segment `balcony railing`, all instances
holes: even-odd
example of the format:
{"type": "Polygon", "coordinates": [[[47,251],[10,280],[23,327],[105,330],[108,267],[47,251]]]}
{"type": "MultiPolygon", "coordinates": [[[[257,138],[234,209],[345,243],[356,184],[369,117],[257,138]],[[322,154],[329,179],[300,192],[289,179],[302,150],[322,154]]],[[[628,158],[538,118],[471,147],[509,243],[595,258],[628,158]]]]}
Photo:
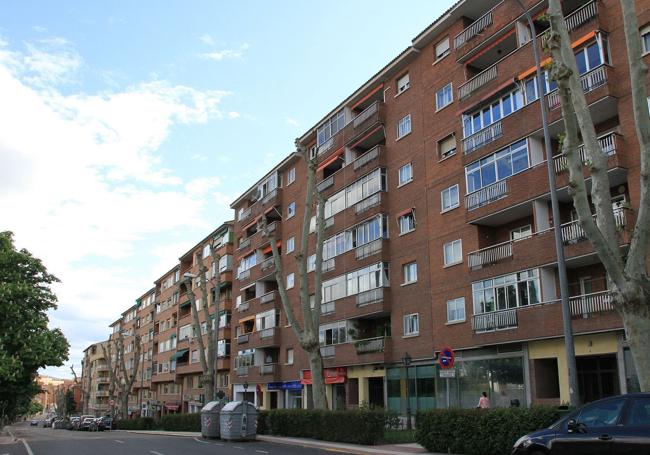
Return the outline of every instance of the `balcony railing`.
{"type": "Polygon", "coordinates": [[[484,30],[492,24],[492,10],[482,16],[466,28],[454,38],[454,45],[456,49],[457,49],[463,46],[469,41],[480,34],[484,30]]]}
{"type": "Polygon", "coordinates": [[[242,271],[238,273],[237,279],[240,281],[246,280],[250,278],[250,269],[244,271],[242,271]]]}
{"type": "Polygon", "coordinates": [[[360,214],[374,207],[378,206],[381,202],[381,193],[379,192],[363,200],[356,204],[355,209],[355,214],[360,214]]]}
{"type": "Polygon", "coordinates": [[[249,247],[251,243],[251,238],[249,237],[246,238],[241,240],[238,247],[239,250],[242,250],[249,247]]]}
{"type": "MultiPolygon", "coordinates": [[[[586,73],[580,77],[580,83],[585,94],[590,92],[607,83],[607,65],[602,65],[586,73]]],[[[560,107],[561,103],[559,92],[557,89],[547,95],[547,102],[550,110],[552,110],[560,107]]]]}
{"type": "Polygon", "coordinates": [[[248,207],[240,212],[239,220],[240,222],[245,220],[251,216],[252,212],[252,208],[250,207],[248,207]]]}
{"type": "Polygon", "coordinates": [[[355,341],[355,347],[357,354],[362,354],[380,352],[384,352],[385,348],[385,337],[380,337],[376,338],[362,340],[355,341]]]}
{"type": "Polygon", "coordinates": [[[333,146],[334,142],[334,136],[333,136],[325,142],[319,146],[318,145],[317,154],[320,155],[326,152],[327,151],[333,146]]]}
{"type": "Polygon", "coordinates": [[[365,259],[370,256],[378,253],[382,251],[382,243],[383,239],[381,238],[373,241],[364,245],[359,246],[355,250],[355,256],[357,260],[365,259]]]}
{"type": "MultiPolygon", "coordinates": [[[[617,133],[610,133],[599,138],[598,141],[602,151],[605,155],[610,156],[616,154],[617,148],[616,140],[617,133]]],[[[568,169],[568,162],[565,154],[562,154],[554,157],[554,164],[556,173],[560,173],[568,169]]],[[[587,163],[587,158],[585,153],[584,144],[577,148],[583,164],[587,163]]]]}
{"type": "Polygon", "coordinates": [[[321,192],[326,190],[334,185],[334,175],[332,175],[320,182],[317,186],[317,191],[321,192]]]}
{"type": "Polygon", "coordinates": [[[269,257],[262,262],[260,267],[262,271],[265,271],[275,267],[274,257],[269,257]]]}
{"type": "Polygon", "coordinates": [[[507,180],[502,180],[467,195],[466,194],[465,201],[466,209],[470,211],[491,203],[502,198],[507,196],[508,190],[507,180]]]}
{"type": "MultiPolygon", "coordinates": [[[[591,1],[565,17],[566,26],[569,32],[592,20],[598,16],[597,1],[591,1]]],[[[549,30],[543,33],[541,39],[544,45],[549,35],[549,30]]]]}
{"type": "Polygon", "coordinates": [[[379,101],[375,101],[374,103],[369,106],[355,117],[352,122],[353,128],[356,129],[372,116],[374,114],[378,111],[379,101]]]}
{"type": "Polygon", "coordinates": [[[378,145],[368,151],[353,161],[353,169],[356,171],[362,168],[369,163],[378,158],[380,153],[381,147],[378,145]]]}
{"type": "Polygon", "coordinates": [[[321,306],[321,314],[325,315],[326,314],[330,314],[334,312],[335,310],[335,301],[330,301],[332,302],[323,303],[321,306]]]}
{"type": "Polygon", "coordinates": [[[328,229],[328,228],[333,226],[334,224],[334,217],[332,216],[324,220],[324,229],[328,229]]]}
{"type": "Polygon", "coordinates": [[[509,258],[513,256],[512,241],[508,241],[500,244],[484,248],[480,250],[468,253],[468,266],[472,269],[479,268],[485,265],[492,264],[504,259],[509,258]]]}
{"type": "Polygon", "coordinates": [[[383,295],[384,291],[381,287],[375,289],[357,294],[356,299],[356,305],[359,307],[366,305],[382,302],[383,300],[383,295]]]}
{"type": "Polygon", "coordinates": [[[259,338],[261,339],[265,339],[273,337],[275,334],[275,327],[271,327],[271,328],[264,329],[259,332],[259,338]]]}
{"type": "Polygon", "coordinates": [[[335,355],[335,345],[330,345],[328,346],[323,346],[320,349],[322,358],[330,357],[334,357],[335,355]]]}
{"type": "Polygon", "coordinates": [[[242,334],[237,336],[237,340],[238,344],[245,344],[249,342],[250,334],[242,334]]]}
{"type": "Polygon", "coordinates": [[[472,320],[472,327],[475,332],[483,332],[499,330],[517,327],[518,324],[517,319],[517,309],[509,309],[473,315],[472,320]]]}
{"type": "MultiPolygon", "coordinates": [[[[587,234],[581,226],[579,220],[577,220],[563,224],[561,227],[562,237],[565,244],[575,244],[587,240],[587,234]]],[[[614,220],[617,229],[621,229],[626,226],[627,220],[626,214],[628,209],[622,208],[614,208],[614,220]]]]}
{"type": "Polygon", "coordinates": [[[502,121],[499,121],[463,139],[463,146],[464,154],[469,154],[478,149],[496,140],[501,137],[503,133],[502,128],[502,121]]]}
{"type": "Polygon", "coordinates": [[[244,312],[250,309],[250,304],[251,300],[247,301],[245,301],[241,303],[237,306],[237,310],[240,312],[244,312]]]}
{"type": "Polygon", "coordinates": [[[495,64],[473,77],[463,84],[458,88],[459,99],[463,100],[467,98],[474,92],[489,82],[497,78],[498,74],[497,65],[495,64]]]}
{"type": "Polygon", "coordinates": [[[262,295],[260,298],[260,303],[263,304],[269,303],[274,301],[275,299],[275,291],[271,291],[267,293],[262,295]]]}
{"type": "Polygon", "coordinates": [[[276,188],[265,195],[262,200],[262,204],[264,204],[268,202],[272,199],[276,197],[278,192],[278,189],[276,188]]]}
{"type": "Polygon", "coordinates": [[[260,366],[260,374],[264,375],[273,374],[275,373],[276,364],[265,364],[260,366]]]}
{"type": "Polygon", "coordinates": [[[573,297],[571,297],[569,302],[572,316],[577,317],[587,317],[592,314],[614,311],[612,304],[612,294],[608,291],[603,292],[594,293],[573,297]]]}
{"type": "Polygon", "coordinates": [[[247,376],[249,367],[247,366],[241,366],[236,368],[236,374],[239,376],[247,376]]]}
{"type": "Polygon", "coordinates": [[[322,262],[322,273],[328,272],[335,269],[335,258],[331,258],[327,260],[322,262]]]}

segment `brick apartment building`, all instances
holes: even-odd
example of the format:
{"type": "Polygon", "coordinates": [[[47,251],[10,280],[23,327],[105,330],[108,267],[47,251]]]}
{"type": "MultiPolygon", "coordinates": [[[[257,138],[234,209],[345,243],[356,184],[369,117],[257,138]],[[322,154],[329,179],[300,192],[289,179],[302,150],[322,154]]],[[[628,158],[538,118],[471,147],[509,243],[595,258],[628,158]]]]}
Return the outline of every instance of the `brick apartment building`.
{"type": "MultiPolygon", "coordinates": [[[[541,102],[536,85],[531,33],[542,37],[549,24],[543,20],[547,1],[524,1],[535,18],[535,30],[530,30],[515,0],[462,1],[458,2],[412,40],[412,44],[299,138],[318,160],[317,189],[327,198],[321,336],[328,400],[332,408],[354,407],[364,403],[405,411],[406,383],[402,359],[407,352],[413,360],[409,370],[411,407],[417,409],[452,406],[475,407],[481,392],[486,390],[496,405],[568,402],[568,386],[548,181],[539,102],[549,103],[551,136],[556,139],[563,129],[557,91],[549,80],[541,102]],[[456,351],[456,367],[443,378],[435,359],[438,352],[447,345],[456,351]]],[[[234,201],[236,239],[233,326],[233,394],[238,400],[247,389],[250,399],[263,408],[304,406],[311,382],[307,358],[299,347],[279,300],[270,244],[256,229],[260,216],[276,229],[289,297],[298,305],[299,283],[296,260],[305,198],[306,165],[298,155],[292,153],[234,201]]],[[[608,168],[621,248],[627,247],[639,197],[639,151],[635,135],[621,13],[617,0],[565,0],[563,5],[584,88],[604,153],[609,154],[608,168]]],[[[553,159],[561,207],[561,223],[567,261],[580,390],[584,401],[637,388],[620,318],[611,308],[604,269],[577,222],[567,185],[566,162],[553,138],[553,159]]],[[[636,1],[640,26],[650,23],[650,1],[636,1]]]]}
{"type": "Polygon", "coordinates": [[[81,389],[82,389],[80,410],[85,414],[90,414],[99,416],[104,415],[109,411],[109,407],[108,403],[109,397],[108,389],[109,385],[109,369],[102,349],[102,345],[106,346],[106,341],[95,343],[84,350],[84,355],[82,362],[81,389]]]}

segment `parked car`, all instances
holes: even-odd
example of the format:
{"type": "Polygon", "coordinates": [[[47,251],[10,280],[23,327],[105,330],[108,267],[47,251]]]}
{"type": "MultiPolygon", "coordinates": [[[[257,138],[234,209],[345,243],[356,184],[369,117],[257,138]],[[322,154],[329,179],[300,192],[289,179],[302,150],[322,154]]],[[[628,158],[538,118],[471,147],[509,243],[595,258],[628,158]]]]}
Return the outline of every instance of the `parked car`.
{"type": "Polygon", "coordinates": [[[32,419],[30,423],[30,426],[38,426],[39,422],[40,421],[36,419],[32,419]]]}
{"type": "Polygon", "coordinates": [[[79,429],[80,417],[71,417],[70,421],[70,425],[69,429],[72,430],[77,430],[79,429]]]}
{"type": "Polygon", "coordinates": [[[548,428],[531,433],[522,437],[515,443],[512,453],[514,455],[627,455],[650,455],[650,393],[638,393],[611,397],[590,403],[569,414],[548,428]]]}
{"type": "Polygon", "coordinates": [[[95,418],[93,415],[82,415],[80,418],[80,422],[78,428],[80,430],[89,430],[92,422],[95,418]]]}

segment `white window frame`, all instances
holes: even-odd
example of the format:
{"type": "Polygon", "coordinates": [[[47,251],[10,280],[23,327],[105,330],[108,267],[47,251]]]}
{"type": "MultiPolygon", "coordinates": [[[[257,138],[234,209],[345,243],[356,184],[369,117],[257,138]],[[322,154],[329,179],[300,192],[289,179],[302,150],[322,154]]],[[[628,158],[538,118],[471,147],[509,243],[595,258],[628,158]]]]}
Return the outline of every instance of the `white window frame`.
{"type": "Polygon", "coordinates": [[[286,354],[287,358],[286,365],[293,365],[294,363],[294,349],[292,348],[287,348],[286,350],[286,354]]]}
{"type": "Polygon", "coordinates": [[[295,216],[296,212],[296,205],[295,201],[291,202],[290,202],[287,207],[287,219],[293,218],[295,216]]]}
{"type": "Polygon", "coordinates": [[[528,224],[529,225],[521,226],[511,230],[509,234],[510,240],[514,242],[530,238],[532,235],[532,225],[528,224]]]}
{"type": "Polygon", "coordinates": [[[462,239],[457,239],[450,242],[445,243],[443,247],[444,266],[446,267],[455,265],[463,263],[462,246],[462,239]],[[453,254],[455,251],[457,244],[459,250],[458,259],[452,262],[448,262],[447,251],[447,247],[451,247],[453,254]]]}
{"type": "Polygon", "coordinates": [[[441,214],[452,210],[458,208],[460,205],[459,184],[455,184],[441,191],[441,214]],[[452,189],[455,189],[456,193],[455,203],[453,203],[447,207],[445,207],[445,194],[448,194],[451,202],[452,189]]]}
{"type": "Polygon", "coordinates": [[[397,128],[397,140],[401,139],[406,136],[412,132],[412,123],[411,114],[408,114],[402,118],[398,121],[397,128]]]}
{"type": "Polygon", "coordinates": [[[413,261],[405,264],[402,266],[403,272],[403,285],[413,284],[417,282],[417,262],[413,261]]]}
{"type": "Polygon", "coordinates": [[[289,185],[295,181],[295,175],[296,171],[295,167],[293,167],[287,171],[287,181],[286,185],[288,186],[289,185]]]}
{"type": "Polygon", "coordinates": [[[438,41],[434,46],[435,62],[437,62],[449,55],[451,51],[450,40],[449,35],[441,40],[438,41]],[[438,50],[442,47],[445,49],[441,52],[438,50]]]}
{"type": "Polygon", "coordinates": [[[437,142],[437,147],[438,157],[440,161],[444,160],[456,154],[458,145],[456,135],[452,133],[438,141],[437,142]],[[446,153],[442,151],[442,147],[450,138],[454,143],[454,147],[449,149],[446,153]]]}
{"type": "Polygon", "coordinates": [[[397,89],[397,95],[401,94],[402,93],[410,88],[410,78],[409,73],[407,73],[398,78],[396,83],[397,89]]]}
{"type": "Polygon", "coordinates": [[[641,40],[642,46],[642,55],[645,55],[650,54],[650,44],[647,49],[644,36],[650,35],[650,24],[647,25],[641,28],[640,33],[641,40]]]}
{"type": "Polygon", "coordinates": [[[419,335],[419,313],[410,313],[412,314],[407,314],[403,316],[403,336],[406,337],[416,336],[419,335]]]}
{"type": "Polygon", "coordinates": [[[458,297],[460,298],[451,299],[447,301],[447,323],[454,323],[465,322],[466,320],[465,297],[458,297]],[[462,311],[462,318],[458,317],[453,319],[449,316],[451,315],[450,309],[452,309],[457,315],[461,309],[462,311]]]}
{"type": "Polygon", "coordinates": [[[416,229],[417,223],[416,224],[415,214],[411,211],[405,214],[398,217],[398,224],[400,235],[403,235],[412,232],[416,229]],[[410,225],[411,223],[407,221],[409,218],[413,219],[411,227],[410,225]],[[408,227],[408,229],[404,230],[405,227],[408,227]],[[408,224],[403,223],[409,223],[408,224]]]}
{"type": "Polygon", "coordinates": [[[453,94],[453,82],[450,82],[444,86],[436,92],[436,112],[439,111],[453,103],[454,99],[453,94]],[[445,103],[441,105],[440,102],[440,96],[444,96],[445,103]]]}
{"type": "Polygon", "coordinates": [[[286,282],[286,289],[288,290],[293,288],[295,284],[295,274],[292,272],[287,275],[286,282]]]}
{"type": "Polygon", "coordinates": [[[405,185],[413,181],[413,170],[412,163],[410,162],[406,164],[405,164],[398,169],[398,187],[404,186],[405,185]],[[406,174],[406,170],[408,170],[408,175],[406,175],[406,179],[402,180],[404,176],[403,175],[403,170],[406,174]]]}
{"type": "Polygon", "coordinates": [[[295,248],[295,237],[293,236],[289,238],[288,238],[286,242],[286,254],[290,254],[290,253],[294,252],[295,248]]]}

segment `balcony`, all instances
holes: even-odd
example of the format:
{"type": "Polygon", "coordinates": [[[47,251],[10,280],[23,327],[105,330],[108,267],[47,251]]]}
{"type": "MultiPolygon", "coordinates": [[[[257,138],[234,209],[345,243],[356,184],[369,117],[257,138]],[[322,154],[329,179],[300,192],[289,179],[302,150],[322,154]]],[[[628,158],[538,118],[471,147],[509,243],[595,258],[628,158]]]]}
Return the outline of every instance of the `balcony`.
{"type": "Polygon", "coordinates": [[[612,295],[608,290],[603,292],[593,293],[570,298],[569,303],[572,317],[576,318],[586,318],[592,315],[602,313],[614,311],[612,304],[612,295]]]}
{"type": "MultiPolygon", "coordinates": [[[[607,156],[611,156],[616,154],[617,150],[617,138],[618,134],[614,133],[610,133],[599,138],[598,141],[602,151],[607,156]]],[[[568,169],[568,162],[565,153],[554,157],[554,166],[556,174],[560,174],[568,169]]],[[[586,164],[588,160],[587,159],[585,153],[584,145],[581,145],[578,149],[582,163],[586,164]]]]}
{"type": "Polygon", "coordinates": [[[278,195],[279,190],[280,189],[276,188],[275,189],[269,192],[261,199],[261,204],[265,205],[269,203],[274,202],[278,195]]]}
{"type": "Polygon", "coordinates": [[[251,237],[247,237],[247,238],[241,240],[238,247],[238,250],[243,250],[251,246],[251,237]]]}
{"type": "Polygon", "coordinates": [[[378,145],[368,151],[353,161],[353,170],[356,171],[360,170],[364,168],[369,164],[378,159],[381,151],[381,146],[378,145]]]}
{"type": "Polygon", "coordinates": [[[241,367],[236,367],[235,372],[236,370],[236,375],[241,377],[242,376],[247,376],[249,372],[249,367],[247,366],[239,366],[241,367]]]}
{"type": "Polygon", "coordinates": [[[321,356],[324,358],[334,357],[336,353],[336,346],[334,345],[329,345],[327,346],[323,346],[320,348],[321,356]]]}
{"type": "Polygon", "coordinates": [[[492,142],[500,138],[503,134],[502,121],[499,121],[469,136],[462,141],[464,154],[467,155],[492,142]]]}
{"type": "Polygon", "coordinates": [[[379,337],[377,338],[359,340],[354,343],[357,354],[367,354],[379,352],[384,352],[386,345],[386,337],[379,337]]]}
{"type": "Polygon", "coordinates": [[[514,328],[518,327],[517,308],[501,310],[498,311],[472,315],[472,328],[474,332],[484,332],[514,328]]]}
{"type": "Polygon", "coordinates": [[[98,397],[108,397],[109,395],[109,391],[105,390],[98,390],[95,392],[95,396],[98,397]]]}
{"type": "Polygon", "coordinates": [[[239,221],[240,222],[241,222],[247,219],[251,216],[252,212],[252,208],[250,207],[248,207],[240,212],[239,221]]]}
{"type": "Polygon", "coordinates": [[[485,187],[475,192],[465,195],[465,205],[467,210],[470,211],[491,203],[503,198],[507,196],[508,192],[508,187],[507,180],[502,180],[485,187]]]}
{"type": "Polygon", "coordinates": [[[463,84],[458,89],[458,96],[461,101],[470,97],[470,95],[491,81],[497,78],[498,74],[497,64],[495,64],[473,77],[463,84]]]}
{"type": "Polygon", "coordinates": [[[367,305],[383,302],[384,298],[384,288],[377,288],[372,290],[357,294],[356,297],[356,303],[357,307],[361,307],[367,305]]]}
{"type": "Polygon", "coordinates": [[[250,334],[242,334],[237,336],[237,343],[240,344],[246,344],[248,343],[250,338],[250,334]]]}
{"type": "Polygon", "coordinates": [[[355,214],[359,215],[371,209],[380,205],[381,203],[381,192],[379,192],[359,202],[355,206],[355,214]]]}
{"type": "Polygon", "coordinates": [[[276,370],[276,364],[264,364],[259,367],[260,373],[262,375],[271,375],[275,374],[276,370]]]}
{"type": "Polygon", "coordinates": [[[278,346],[280,345],[280,332],[279,328],[275,327],[272,327],[264,329],[255,332],[255,338],[251,342],[253,347],[258,348],[262,348],[278,346]]]}
{"type": "Polygon", "coordinates": [[[275,268],[275,264],[274,259],[273,257],[270,257],[261,262],[261,263],[260,267],[261,271],[265,271],[270,270],[275,268]]]}
{"type": "Polygon", "coordinates": [[[275,334],[275,327],[271,327],[272,328],[263,329],[258,332],[260,340],[261,339],[265,339],[272,338],[275,334]]]}
{"type": "MultiPolygon", "coordinates": [[[[563,241],[565,245],[577,243],[588,240],[586,233],[581,226],[579,221],[577,220],[563,224],[561,227],[563,241]]],[[[614,219],[616,227],[619,230],[623,229],[627,224],[627,213],[631,210],[620,207],[614,210],[614,219]]]]}
{"type": "Polygon", "coordinates": [[[468,265],[470,269],[476,269],[489,264],[493,264],[505,259],[513,257],[513,241],[508,241],[503,243],[485,248],[477,251],[471,252],[468,255],[468,265]]]}
{"type": "Polygon", "coordinates": [[[492,10],[490,10],[466,28],[454,38],[454,46],[458,53],[469,41],[482,34],[481,32],[488,28],[493,22],[492,10]]]}
{"type": "MultiPolygon", "coordinates": [[[[565,16],[565,20],[568,31],[570,32],[589,22],[598,16],[597,4],[595,0],[586,4],[569,15],[565,16]]],[[[544,44],[548,38],[549,32],[548,30],[542,34],[541,39],[544,44]]]]}
{"type": "MultiPolygon", "coordinates": [[[[580,83],[585,94],[586,94],[606,84],[608,80],[608,65],[602,65],[586,73],[580,77],[580,83]]],[[[559,108],[561,104],[559,92],[557,89],[547,94],[547,101],[549,109],[552,110],[559,108]]]]}
{"type": "Polygon", "coordinates": [[[238,273],[237,278],[240,281],[245,281],[249,279],[250,277],[251,271],[249,268],[248,270],[242,271],[238,273]]]}
{"type": "Polygon", "coordinates": [[[275,301],[276,291],[271,291],[262,295],[260,298],[260,302],[261,304],[265,304],[270,303],[275,301]]]}
{"type": "Polygon", "coordinates": [[[383,239],[381,238],[360,246],[355,249],[355,257],[357,260],[361,260],[381,252],[383,244],[383,239]]]}
{"type": "Polygon", "coordinates": [[[334,185],[334,175],[332,175],[320,182],[317,186],[317,190],[318,192],[322,192],[331,187],[334,185]]]}

